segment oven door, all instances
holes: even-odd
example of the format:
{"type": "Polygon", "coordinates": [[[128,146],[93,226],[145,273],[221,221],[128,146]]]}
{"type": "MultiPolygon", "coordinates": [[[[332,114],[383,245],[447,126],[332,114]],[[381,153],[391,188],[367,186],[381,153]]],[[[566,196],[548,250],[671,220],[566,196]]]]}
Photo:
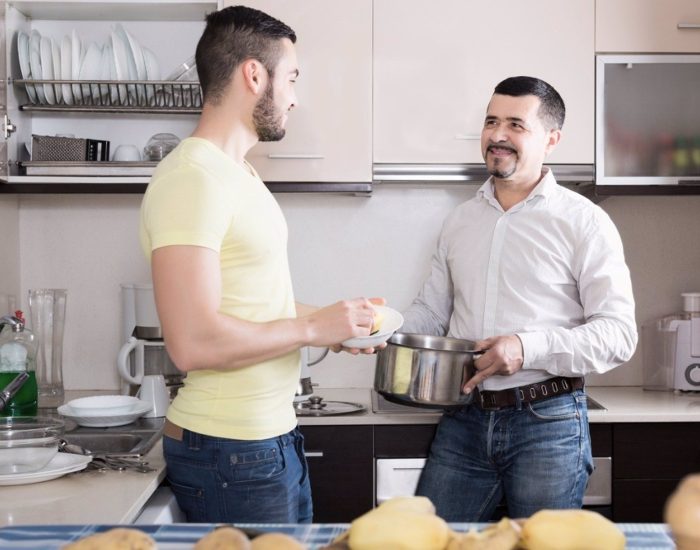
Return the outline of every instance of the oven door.
{"type": "MultiPolygon", "coordinates": [[[[414,495],[422,469],[425,463],[425,458],[394,458],[390,459],[376,459],[376,479],[375,506],[393,497],[414,495]]],[[[593,457],[594,471],[589,480],[583,501],[584,507],[598,512],[607,517],[612,517],[612,457],[593,457]]]]}

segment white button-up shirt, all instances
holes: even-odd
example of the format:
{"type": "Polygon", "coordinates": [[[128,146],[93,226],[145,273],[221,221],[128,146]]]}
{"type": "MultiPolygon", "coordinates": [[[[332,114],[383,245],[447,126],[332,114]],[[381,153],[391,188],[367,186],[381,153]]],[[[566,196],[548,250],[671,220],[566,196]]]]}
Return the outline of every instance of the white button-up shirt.
{"type": "Polygon", "coordinates": [[[523,368],[511,376],[491,376],[483,382],[483,390],[497,390],[533,383],[555,376],[581,376],[591,372],[603,373],[628,360],[636,348],[637,338],[632,287],[619,233],[607,214],[587,199],[558,185],[550,170],[545,167],[542,179],[525,200],[504,211],[495,197],[491,178],[480,188],[476,197],[458,206],[444,222],[429,277],[416,299],[406,312],[402,332],[445,335],[471,340],[516,333],[522,342],[524,354],[523,368]]]}

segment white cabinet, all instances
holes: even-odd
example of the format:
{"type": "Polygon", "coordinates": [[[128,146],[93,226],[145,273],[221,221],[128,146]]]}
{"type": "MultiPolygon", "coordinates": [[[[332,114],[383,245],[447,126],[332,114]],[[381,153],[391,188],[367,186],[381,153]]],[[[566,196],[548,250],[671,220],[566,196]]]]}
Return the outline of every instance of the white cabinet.
{"type": "MultiPolygon", "coordinates": [[[[22,78],[18,56],[18,37],[20,30],[30,35],[35,30],[43,37],[52,40],[60,53],[64,37],[78,36],[85,51],[93,45],[100,50],[111,42],[112,33],[118,23],[128,32],[138,46],[153,53],[153,73],[163,79],[183,62],[191,58],[204,26],[204,15],[219,8],[216,0],[171,0],[144,2],[125,0],[99,0],[64,2],[54,0],[23,1],[2,4],[5,32],[1,45],[7,85],[5,106],[7,115],[16,130],[2,141],[4,180],[16,184],[38,183],[42,185],[67,183],[98,184],[125,184],[140,183],[142,188],[149,177],[109,176],[107,171],[91,176],[25,176],[18,172],[17,162],[28,158],[27,148],[31,146],[32,135],[68,135],[109,141],[112,153],[119,145],[134,145],[141,151],[153,134],[162,132],[173,133],[182,139],[190,134],[196,123],[198,109],[190,109],[177,113],[167,105],[161,109],[132,109],[123,102],[115,109],[89,107],[76,101],[66,104],[55,100],[54,104],[31,102],[25,85],[13,82],[22,78]]],[[[139,97],[139,108],[149,89],[163,98],[166,87],[135,85],[104,86],[105,93],[92,92],[92,97],[107,101],[116,94],[118,104],[121,92],[128,89],[130,97],[139,97]]],[[[31,86],[54,89],[57,99],[59,89],[96,90],[96,85],[63,84],[57,83],[31,86]]],[[[99,59],[99,75],[85,77],[90,80],[108,80],[101,71],[107,54],[99,59]]],[[[140,72],[121,77],[130,80],[146,80],[140,72]]],[[[69,80],[63,75],[43,75],[44,79],[69,80]]],[[[96,172],[91,165],[88,171],[96,172]]]]}
{"type": "Polygon", "coordinates": [[[542,78],[554,86],[562,96],[567,108],[563,139],[548,161],[554,163],[592,163],[594,156],[594,23],[593,2],[589,0],[531,0],[527,2],[508,0],[493,2],[486,0],[441,0],[429,3],[424,0],[374,0],[374,163],[481,163],[480,134],[487,104],[497,83],[510,76],[527,75],[542,78]]]}
{"type": "Polygon", "coordinates": [[[664,53],[691,53],[700,52],[700,3],[696,0],[596,0],[595,45],[597,52],[664,53]]]}
{"type": "Polygon", "coordinates": [[[292,28],[297,36],[296,49],[300,67],[296,88],[299,104],[289,115],[286,136],[282,141],[274,143],[260,143],[253,148],[247,157],[266,182],[369,182],[372,178],[372,126],[371,122],[372,102],[372,0],[251,0],[245,5],[259,9],[281,20],[292,28]]]}

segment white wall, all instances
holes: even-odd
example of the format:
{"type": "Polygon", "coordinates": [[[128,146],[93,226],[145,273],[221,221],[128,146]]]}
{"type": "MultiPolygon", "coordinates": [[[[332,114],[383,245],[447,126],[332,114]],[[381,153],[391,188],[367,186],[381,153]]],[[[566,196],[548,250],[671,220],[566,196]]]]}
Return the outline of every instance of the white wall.
{"type": "MultiPolygon", "coordinates": [[[[142,196],[92,195],[26,195],[19,198],[21,304],[26,308],[26,290],[41,287],[65,288],[69,289],[64,357],[64,380],[68,389],[117,389],[119,384],[115,369],[116,354],[121,344],[119,283],[149,280],[149,270],[138,245],[138,209],[142,196]]],[[[390,305],[400,310],[409,304],[423,280],[442,220],[455,205],[473,196],[477,186],[413,186],[378,184],[372,198],[328,195],[276,195],[286,215],[290,231],[290,263],[298,301],[324,305],[342,298],[364,295],[386,297],[390,305]]],[[[700,197],[611,197],[600,204],[615,220],[623,239],[635,290],[638,323],[681,308],[680,292],[700,289],[700,197]]],[[[312,370],[312,379],[324,387],[371,387],[374,358],[332,354],[312,370]]],[[[641,385],[641,354],[639,350],[631,362],[604,376],[588,380],[596,384],[641,385]]],[[[0,200],[0,209],[6,209],[5,201],[17,200],[8,197],[0,200]]]]}

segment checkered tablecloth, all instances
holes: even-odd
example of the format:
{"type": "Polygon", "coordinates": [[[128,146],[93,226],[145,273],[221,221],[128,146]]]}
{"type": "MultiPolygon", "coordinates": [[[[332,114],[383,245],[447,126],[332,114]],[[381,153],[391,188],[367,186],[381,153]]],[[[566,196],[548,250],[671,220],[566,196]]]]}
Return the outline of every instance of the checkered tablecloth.
{"type": "MultiPolygon", "coordinates": [[[[57,550],[67,543],[96,532],[107,530],[117,526],[109,525],[60,525],[56,526],[38,525],[10,526],[0,528],[0,548],[10,550],[30,549],[57,550]]],[[[191,550],[195,542],[216,527],[211,524],[173,524],[148,526],[144,525],[133,526],[151,535],[157,541],[159,550],[191,550]]],[[[246,524],[239,527],[253,531],[273,531],[286,533],[308,545],[310,550],[316,550],[325,545],[348,528],[348,524],[319,524],[301,525],[279,524],[246,524]]],[[[627,550],[671,550],[676,548],[664,524],[618,524],[627,537],[627,550]]],[[[470,528],[481,528],[484,524],[451,523],[453,529],[464,532],[470,528]]]]}

